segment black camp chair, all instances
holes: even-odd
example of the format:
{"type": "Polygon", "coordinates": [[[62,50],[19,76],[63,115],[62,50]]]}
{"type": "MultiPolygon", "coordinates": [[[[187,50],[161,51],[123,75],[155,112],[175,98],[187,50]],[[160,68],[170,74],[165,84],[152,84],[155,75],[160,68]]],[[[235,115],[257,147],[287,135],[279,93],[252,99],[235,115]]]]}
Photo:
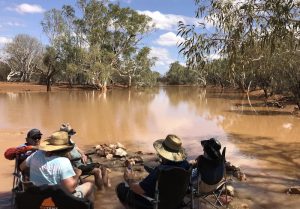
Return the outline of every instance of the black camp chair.
{"type": "MultiPolygon", "coordinates": [[[[224,170],[223,177],[220,181],[219,183],[215,184],[215,186],[211,187],[210,191],[204,191],[206,192],[201,191],[199,187],[201,180],[201,176],[198,177],[197,180],[196,184],[193,184],[192,191],[193,189],[192,196],[192,201],[195,199],[206,202],[215,208],[224,207],[228,208],[228,204],[223,204],[221,200],[220,199],[221,195],[226,195],[224,196],[227,201],[228,196],[227,195],[227,191],[226,186],[228,182],[227,178],[226,177],[226,169],[225,165],[226,159],[225,160],[226,147],[224,147],[222,151],[222,161],[224,165],[224,170]]],[[[199,201],[198,203],[198,209],[199,207],[199,201]]]]}
{"type": "Polygon", "coordinates": [[[93,203],[83,198],[78,198],[67,192],[59,185],[51,186],[45,185],[38,187],[33,185],[33,183],[28,180],[25,176],[20,170],[19,168],[20,162],[18,154],[15,160],[15,168],[13,174],[13,183],[11,205],[11,209],[93,209],[93,203]]]}
{"type": "Polygon", "coordinates": [[[168,169],[164,169],[160,171],[158,180],[157,181],[155,191],[155,198],[153,199],[145,196],[153,205],[153,209],[178,209],[184,207],[185,205],[183,201],[188,189],[190,184],[191,170],[186,170],[182,168],[172,168],[168,169]]]}
{"type": "Polygon", "coordinates": [[[16,191],[15,198],[15,203],[16,209],[50,209],[48,208],[55,209],[93,209],[93,203],[86,199],[82,198],[78,198],[74,196],[66,191],[59,185],[47,186],[49,185],[38,186],[31,186],[24,191],[16,191]]]}

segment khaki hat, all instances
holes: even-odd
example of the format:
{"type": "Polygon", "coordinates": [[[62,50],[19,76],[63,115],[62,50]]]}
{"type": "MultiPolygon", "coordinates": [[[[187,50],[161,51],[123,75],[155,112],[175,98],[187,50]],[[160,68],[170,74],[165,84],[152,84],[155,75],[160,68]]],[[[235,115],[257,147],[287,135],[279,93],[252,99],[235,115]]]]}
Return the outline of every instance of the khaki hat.
{"type": "Polygon", "coordinates": [[[170,134],[164,139],[160,139],[154,142],[153,145],[158,154],[162,157],[166,159],[171,161],[178,162],[182,161],[186,159],[186,154],[184,148],[182,147],[182,143],[179,137],[175,135],[170,134]]]}
{"type": "Polygon", "coordinates": [[[58,132],[54,132],[48,139],[45,139],[40,142],[39,149],[47,152],[58,151],[58,150],[71,149],[75,146],[71,143],[69,139],[68,133],[64,131],[56,131],[58,132]]]}

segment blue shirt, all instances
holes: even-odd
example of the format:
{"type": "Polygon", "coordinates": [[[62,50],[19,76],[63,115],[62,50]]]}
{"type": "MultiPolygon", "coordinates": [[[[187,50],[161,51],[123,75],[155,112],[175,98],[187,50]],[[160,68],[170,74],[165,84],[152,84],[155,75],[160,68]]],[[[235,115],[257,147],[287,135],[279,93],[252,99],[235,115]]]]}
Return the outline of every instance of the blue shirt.
{"type": "Polygon", "coordinates": [[[159,171],[163,169],[166,169],[176,167],[184,168],[184,169],[188,170],[190,167],[189,163],[185,160],[186,161],[178,162],[173,162],[169,161],[156,167],[146,178],[142,180],[139,184],[144,191],[145,191],[145,195],[150,197],[153,198],[154,198],[155,188],[156,182],[158,178],[159,171]]]}
{"type": "Polygon", "coordinates": [[[30,181],[32,181],[36,186],[45,185],[43,184],[52,185],[60,184],[62,180],[75,176],[75,173],[69,159],[65,157],[55,156],[49,156],[49,157],[45,155],[45,152],[38,150],[27,158],[26,160],[26,164],[30,169],[30,181]]]}

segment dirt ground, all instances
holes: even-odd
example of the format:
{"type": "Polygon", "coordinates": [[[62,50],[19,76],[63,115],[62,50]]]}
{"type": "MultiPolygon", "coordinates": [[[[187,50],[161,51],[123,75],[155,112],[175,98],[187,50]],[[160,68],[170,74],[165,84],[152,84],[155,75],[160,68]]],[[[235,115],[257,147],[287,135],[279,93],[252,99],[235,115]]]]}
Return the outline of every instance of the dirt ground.
{"type": "MultiPolygon", "coordinates": [[[[261,197],[265,194],[256,193],[256,194],[248,190],[252,190],[247,184],[247,182],[241,182],[235,179],[232,184],[236,190],[236,193],[233,200],[230,204],[230,208],[242,209],[246,209],[251,208],[251,209],[268,208],[276,209],[283,208],[278,205],[274,207],[268,207],[270,206],[263,207],[262,204],[256,205],[256,197],[261,197]]],[[[0,82],[0,93],[13,92],[15,93],[20,92],[46,92],[46,85],[41,85],[30,83],[3,82],[0,82]]],[[[120,171],[113,172],[112,171],[112,175],[113,187],[115,184],[114,179],[120,180],[122,175],[120,171]]],[[[109,199],[106,200],[108,205],[114,204],[116,199],[114,195],[114,190],[113,188],[109,190],[112,203],[109,199]]],[[[52,87],[52,91],[64,91],[69,86],[65,85],[56,85],[52,87]]],[[[289,105],[284,107],[285,111],[287,107],[289,111],[293,112],[295,105],[289,105]]],[[[80,87],[76,87],[72,90],[80,90],[80,87]]],[[[299,195],[295,196],[295,200],[297,203],[297,198],[299,198],[299,195]]],[[[255,93],[255,96],[260,96],[260,93],[255,93]]],[[[119,208],[119,203],[113,208],[119,208]]],[[[284,109],[282,108],[278,108],[278,112],[284,109]]],[[[206,206],[205,206],[201,208],[211,208],[206,206]]],[[[279,199],[275,202],[281,201],[279,199]]],[[[280,194],[283,195],[285,194],[280,194]]]]}

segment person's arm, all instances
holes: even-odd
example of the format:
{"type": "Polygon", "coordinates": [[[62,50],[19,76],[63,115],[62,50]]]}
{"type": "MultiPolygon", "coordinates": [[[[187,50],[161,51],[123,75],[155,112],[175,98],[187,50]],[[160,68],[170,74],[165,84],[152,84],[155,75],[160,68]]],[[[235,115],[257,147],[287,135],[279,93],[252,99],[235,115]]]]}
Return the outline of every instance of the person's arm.
{"type": "Polygon", "coordinates": [[[124,179],[127,183],[131,190],[135,193],[140,195],[144,195],[145,193],[145,192],[139,184],[140,183],[136,183],[134,179],[135,179],[135,175],[133,171],[131,169],[129,170],[130,169],[125,169],[124,174],[124,179]]]}
{"type": "Polygon", "coordinates": [[[135,193],[140,195],[144,195],[145,193],[145,192],[139,184],[140,183],[133,183],[127,182],[131,190],[135,193]]]}
{"type": "Polygon", "coordinates": [[[87,163],[87,159],[88,159],[84,152],[76,145],[75,147],[78,152],[80,153],[81,157],[83,163],[86,164],[87,163]]]}
{"type": "Polygon", "coordinates": [[[29,168],[29,166],[27,166],[26,161],[25,159],[20,165],[19,167],[21,171],[23,171],[29,168]]]}
{"type": "Polygon", "coordinates": [[[37,149],[35,146],[31,146],[31,145],[29,146],[25,146],[15,147],[9,148],[5,151],[4,156],[5,158],[9,160],[13,160],[15,159],[17,155],[24,153],[28,152],[26,151],[37,149]]]}
{"type": "Polygon", "coordinates": [[[62,180],[61,183],[61,184],[65,189],[71,193],[73,193],[74,192],[76,187],[77,187],[79,178],[82,173],[83,172],[79,169],[74,168],[75,174],[76,175],[62,180]]]}

